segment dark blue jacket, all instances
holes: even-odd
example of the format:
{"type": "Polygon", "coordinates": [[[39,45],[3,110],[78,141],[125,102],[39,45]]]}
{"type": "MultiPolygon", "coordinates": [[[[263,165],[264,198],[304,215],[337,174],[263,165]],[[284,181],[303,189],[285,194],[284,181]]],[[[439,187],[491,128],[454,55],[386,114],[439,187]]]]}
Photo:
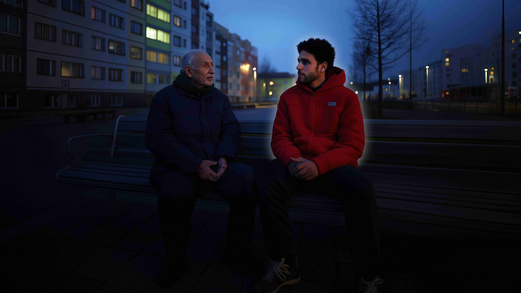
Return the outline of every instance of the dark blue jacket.
{"type": "Polygon", "coordinates": [[[218,89],[212,88],[205,92],[189,92],[175,83],[166,87],[158,92],[152,99],[146,128],[145,141],[147,147],[155,157],[155,161],[152,167],[151,178],[163,172],[176,171],[188,174],[195,173],[202,160],[210,160],[217,161],[221,156],[225,156],[228,160],[236,158],[238,151],[240,139],[240,125],[233,112],[228,97],[218,89]]]}

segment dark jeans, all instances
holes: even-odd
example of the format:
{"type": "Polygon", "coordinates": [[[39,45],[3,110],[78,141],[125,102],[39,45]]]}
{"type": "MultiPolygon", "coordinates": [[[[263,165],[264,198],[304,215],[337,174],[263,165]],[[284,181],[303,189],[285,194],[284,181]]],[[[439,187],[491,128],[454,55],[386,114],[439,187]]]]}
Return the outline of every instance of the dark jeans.
{"type": "Polygon", "coordinates": [[[295,252],[288,210],[287,199],[296,191],[323,194],[339,201],[344,206],[345,224],[349,248],[353,261],[354,269],[362,276],[374,276],[378,273],[380,260],[378,242],[377,219],[377,212],[374,188],[371,182],[358,171],[355,167],[347,166],[340,167],[309,181],[293,178],[284,164],[276,159],[258,167],[256,171],[260,216],[264,234],[265,243],[270,256],[273,260],[279,260],[283,257],[287,259],[295,259],[295,252]]]}
{"type": "Polygon", "coordinates": [[[151,180],[152,184],[158,193],[158,212],[164,243],[165,253],[169,261],[176,262],[186,258],[186,253],[192,230],[191,218],[195,205],[196,199],[201,192],[208,191],[217,192],[228,201],[230,209],[228,217],[227,232],[227,246],[237,248],[244,248],[251,242],[255,213],[255,200],[252,195],[254,177],[252,167],[239,163],[230,163],[224,174],[218,182],[204,181],[196,175],[188,175],[177,172],[169,172],[160,174],[151,180]]]}

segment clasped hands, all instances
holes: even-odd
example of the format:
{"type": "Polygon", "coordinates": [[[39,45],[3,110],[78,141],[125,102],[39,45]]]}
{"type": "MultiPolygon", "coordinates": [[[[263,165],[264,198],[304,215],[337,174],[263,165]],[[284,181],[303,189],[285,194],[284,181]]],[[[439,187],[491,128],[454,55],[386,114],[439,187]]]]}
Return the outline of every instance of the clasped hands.
{"type": "Polygon", "coordinates": [[[300,179],[307,180],[311,180],[318,177],[319,173],[318,169],[315,163],[302,157],[294,158],[292,156],[291,160],[293,160],[289,163],[288,168],[292,176],[300,179]]]}
{"type": "Polygon", "coordinates": [[[200,178],[204,180],[209,180],[215,182],[217,182],[221,177],[224,173],[227,168],[227,163],[225,157],[220,157],[222,158],[219,158],[218,162],[209,160],[202,160],[202,161],[198,167],[197,172],[200,178]],[[217,166],[216,171],[218,172],[215,172],[212,168],[213,166],[217,166]]]}

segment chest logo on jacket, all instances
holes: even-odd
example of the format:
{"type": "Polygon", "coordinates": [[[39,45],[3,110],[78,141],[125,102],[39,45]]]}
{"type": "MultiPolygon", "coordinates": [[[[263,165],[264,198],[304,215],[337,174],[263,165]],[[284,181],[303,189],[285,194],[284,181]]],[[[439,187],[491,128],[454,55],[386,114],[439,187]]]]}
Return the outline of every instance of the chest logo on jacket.
{"type": "Polygon", "coordinates": [[[328,106],[336,106],[336,102],[328,102],[328,106]]]}

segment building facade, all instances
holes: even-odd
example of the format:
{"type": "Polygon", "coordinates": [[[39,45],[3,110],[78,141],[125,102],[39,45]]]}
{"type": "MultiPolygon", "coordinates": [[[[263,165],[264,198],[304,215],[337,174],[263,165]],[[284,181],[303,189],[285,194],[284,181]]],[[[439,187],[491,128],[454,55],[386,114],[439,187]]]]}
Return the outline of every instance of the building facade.
{"type": "Polygon", "coordinates": [[[257,81],[258,53],[257,48],[253,46],[248,40],[242,40],[237,34],[231,33],[224,27],[216,22],[214,22],[215,34],[215,56],[213,56],[216,70],[216,86],[229,96],[231,103],[252,103],[257,101],[257,91],[256,87],[257,81]]]}
{"type": "Polygon", "coordinates": [[[222,26],[218,29],[208,3],[200,0],[112,0],[108,1],[84,0],[0,0],[0,113],[35,111],[59,112],[98,108],[129,107],[143,107],[149,104],[150,100],[157,91],[170,84],[181,71],[181,57],[191,49],[203,49],[216,61],[216,86],[230,95],[232,102],[250,102],[255,100],[255,82],[253,70],[257,65],[257,49],[237,35],[228,33],[222,26]]]}
{"type": "Polygon", "coordinates": [[[271,73],[259,73],[258,78],[258,102],[276,102],[280,99],[280,95],[285,91],[296,84],[296,80],[297,76],[286,72],[278,73],[280,72],[275,72],[271,73]]]}

